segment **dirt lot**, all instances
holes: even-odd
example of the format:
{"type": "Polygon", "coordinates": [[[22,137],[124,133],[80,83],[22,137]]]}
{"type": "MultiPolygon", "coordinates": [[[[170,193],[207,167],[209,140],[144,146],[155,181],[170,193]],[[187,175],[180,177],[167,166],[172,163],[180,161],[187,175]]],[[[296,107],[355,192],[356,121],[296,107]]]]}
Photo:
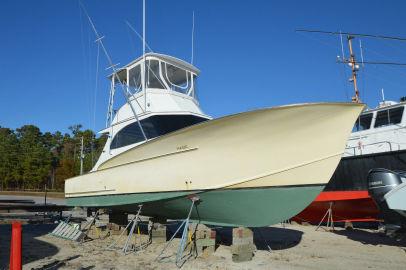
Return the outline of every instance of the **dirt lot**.
{"type": "MultiPolygon", "coordinates": [[[[232,262],[230,249],[231,239],[231,229],[222,229],[217,231],[218,239],[220,243],[214,254],[206,258],[189,259],[181,269],[380,269],[405,269],[406,261],[406,246],[405,239],[398,241],[383,235],[373,230],[363,229],[346,230],[339,228],[334,232],[316,231],[314,226],[288,225],[286,227],[276,226],[254,230],[255,243],[257,247],[253,261],[238,263],[232,262]],[[272,252],[268,252],[267,244],[272,248],[272,252]]],[[[56,238],[47,234],[56,226],[52,224],[34,225],[28,224],[23,226],[23,257],[24,269],[177,269],[174,263],[175,257],[171,256],[160,262],[155,261],[156,257],[163,248],[163,244],[151,244],[147,249],[136,254],[123,255],[120,251],[104,250],[117,236],[111,236],[103,240],[99,239],[80,244],[56,238]]],[[[6,268],[8,263],[10,235],[10,225],[0,225],[0,269],[6,268]]],[[[180,239],[175,239],[166,254],[174,255],[180,239]]]]}

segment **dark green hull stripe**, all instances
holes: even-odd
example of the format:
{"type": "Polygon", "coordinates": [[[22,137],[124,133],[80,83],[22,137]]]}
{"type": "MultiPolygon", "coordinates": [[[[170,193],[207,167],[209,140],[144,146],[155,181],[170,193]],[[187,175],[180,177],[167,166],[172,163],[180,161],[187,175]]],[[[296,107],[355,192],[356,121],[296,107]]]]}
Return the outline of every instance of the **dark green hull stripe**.
{"type": "MultiPolygon", "coordinates": [[[[192,218],[206,224],[225,226],[235,226],[258,227],[271,225],[290,218],[302,211],[305,207],[311,203],[324,187],[324,185],[308,185],[306,186],[299,186],[235,189],[224,189],[198,192],[200,202],[192,212],[192,218]]],[[[142,214],[148,216],[164,217],[170,219],[185,219],[189,210],[191,203],[186,195],[198,193],[196,191],[184,191],[182,192],[170,192],[133,194],[67,198],[68,205],[75,206],[83,206],[105,208],[111,208],[119,211],[134,212],[138,209],[137,205],[143,203],[143,209],[142,214]]]]}

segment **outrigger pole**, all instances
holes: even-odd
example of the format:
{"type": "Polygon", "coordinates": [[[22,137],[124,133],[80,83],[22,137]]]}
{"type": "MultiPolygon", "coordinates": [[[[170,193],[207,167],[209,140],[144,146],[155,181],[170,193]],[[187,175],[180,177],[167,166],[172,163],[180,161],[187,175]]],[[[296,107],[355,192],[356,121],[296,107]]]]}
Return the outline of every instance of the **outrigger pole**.
{"type": "MultiPolygon", "coordinates": [[[[117,81],[121,83],[120,84],[127,102],[129,105],[140,129],[143,136],[144,140],[147,140],[147,138],[143,128],[140,122],[137,114],[135,109],[132,104],[128,95],[128,89],[125,89],[123,84],[118,75],[116,67],[117,64],[113,64],[112,60],[106,49],[102,40],[105,36],[100,36],[98,32],[85,7],[80,0],[79,3],[85,14],[96,36],[96,38],[95,42],[98,42],[102,49],[108,61],[110,66],[107,68],[111,68],[113,71],[113,84],[111,85],[115,85],[114,82],[117,78],[117,81]]],[[[110,98],[112,98],[111,95],[110,98]]]]}

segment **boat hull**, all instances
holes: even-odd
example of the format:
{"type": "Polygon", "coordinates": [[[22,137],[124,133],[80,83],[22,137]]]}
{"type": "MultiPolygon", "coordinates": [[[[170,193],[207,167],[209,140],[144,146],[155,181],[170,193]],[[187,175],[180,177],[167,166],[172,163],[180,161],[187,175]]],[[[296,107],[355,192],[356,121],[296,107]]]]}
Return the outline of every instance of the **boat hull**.
{"type": "Polygon", "coordinates": [[[205,210],[205,217],[200,216],[200,220],[205,223],[256,226],[270,225],[291,217],[301,211],[312,200],[331,177],[340,159],[353,123],[363,108],[361,104],[337,103],[319,103],[294,105],[253,111],[225,117],[201,123],[157,138],[135,147],[115,157],[100,165],[97,171],[67,180],[65,184],[65,195],[68,205],[123,209],[129,212],[137,211],[135,205],[143,204],[149,216],[163,216],[169,218],[184,218],[188,202],[187,195],[196,193],[203,198],[198,207],[205,210]],[[299,192],[286,193],[284,198],[297,206],[289,207],[279,203],[274,189],[298,187],[318,186],[301,199],[299,192]],[[254,191],[267,190],[269,199],[257,200],[254,191]],[[271,204],[279,207],[266,213],[257,213],[255,207],[267,208],[271,204]],[[255,219],[238,215],[233,209],[242,209],[255,219]],[[220,197],[225,194],[239,199],[234,203],[220,197]],[[241,190],[253,195],[246,201],[241,190]],[[220,216],[215,215],[214,208],[223,209],[220,216]],[[282,216],[277,212],[286,212],[282,216]]]}
{"type": "MultiPolygon", "coordinates": [[[[200,200],[192,210],[191,219],[207,224],[221,226],[251,226],[260,227],[277,223],[290,218],[302,210],[304,205],[309,204],[325,186],[321,185],[309,185],[307,186],[292,186],[261,188],[226,189],[206,191],[202,192],[198,191],[188,193],[182,192],[177,192],[177,197],[173,199],[173,194],[158,193],[153,195],[148,195],[157,198],[172,197],[172,199],[161,199],[149,203],[143,204],[142,214],[148,216],[152,216],[160,218],[179,219],[185,219],[191,206],[191,202],[186,195],[196,195],[200,200]]],[[[128,194],[124,195],[100,196],[74,199],[70,199],[70,203],[81,205],[91,205],[95,206],[104,205],[113,205],[110,207],[113,211],[128,212],[133,212],[144,198],[145,194],[128,194]]]]}
{"type": "Polygon", "coordinates": [[[294,218],[295,221],[302,222],[319,223],[330,206],[330,202],[332,203],[333,217],[335,221],[369,222],[382,221],[382,216],[375,202],[368,193],[367,175],[372,168],[385,168],[391,170],[406,170],[406,150],[394,151],[342,158],[331,179],[323,191],[310,205],[294,218]]]}
{"type": "Polygon", "coordinates": [[[294,221],[301,222],[306,222],[314,224],[320,223],[329,208],[331,203],[332,215],[334,222],[344,222],[348,221],[355,222],[364,222],[379,221],[379,211],[376,204],[373,199],[369,196],[367,191],[322,191],[309,206],[293,218],[294,221]]]}

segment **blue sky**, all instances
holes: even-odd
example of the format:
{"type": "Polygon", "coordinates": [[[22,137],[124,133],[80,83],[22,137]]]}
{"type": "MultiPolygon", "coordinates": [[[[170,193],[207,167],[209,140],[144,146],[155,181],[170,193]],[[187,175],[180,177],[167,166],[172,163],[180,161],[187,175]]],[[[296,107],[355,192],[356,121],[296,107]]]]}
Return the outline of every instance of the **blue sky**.
{"type": "MultiPolygon", "coordinates": [[[[353,94],[352,86],[348,82],[349,70],[336,62],[336,56],[342,53],[338,36],[295,33],[295,28],[304,28],[401,36],[406,37],[405,1],[247,1],[147,0],[147,41],[154,51],[171,55],[189,61],[191,56],[191,43],[192,11],[195,11],[195,64],[201,71],[199,82],[199,94],[201,106],[206,113],[216,117],[252,109],[294,103],[328,101],[347,101],[353,94]]],[[[80,10],[78,0],[42,0],[38,1],[6,0],[1,2],[0,13],[0,102],[0,126],[17,128],[25,124],[35,124],[45,131],[66,131],[69,125],[80,123],[85,127],[98,130],[104,127],[109,87],[106,59],[101,56],[96,93],[96,61],[97,45],[93,42],[94,36],[80,10]]],[[[105,37],[105,44],[116,63],[125,64],[141,54],[141,42],[125,25],[127,19],[140,33],[142,28],[142,0],[83,0],[98,29],[105,37]]],[[[380,100],[380,89],[384,87],[386,99],[397,100],[402,96],[406,96],[406,67],[378,66],[367,65],[359,73],[359,85],[362,100],[374,108],[380,100]]],[[[406,63],[406,42],[369,39],[362,38],[364,59],[371,61],[393,61],[406,63]]],[[[359,40],[354,40],[354,47],[359,58],[359,40]]]]}

